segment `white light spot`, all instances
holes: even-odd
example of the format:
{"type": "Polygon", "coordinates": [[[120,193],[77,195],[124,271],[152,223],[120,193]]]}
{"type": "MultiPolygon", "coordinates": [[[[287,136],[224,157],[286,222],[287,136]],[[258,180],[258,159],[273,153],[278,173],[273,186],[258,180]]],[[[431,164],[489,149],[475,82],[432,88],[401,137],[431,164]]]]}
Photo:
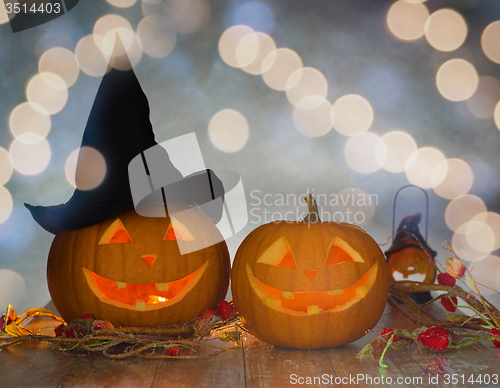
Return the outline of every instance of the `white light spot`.
{"type": "Polygon", "coordinates": [[[210,140],[215,147],[221,151],[230,153],[239,151],[244,147],[249,137],[249,126],[247,121],[243,115],[237,111],[230,109],[226,109],[216,113],[209,122],[208,130],[210,140]]]}
{"type": "Polygon", "coordinates": [[[436,83],[438,90],[444,98],[453,101],[462,101],[471,97],[475,92],[479,82],[479,77],[474,65],[463,59],[451,59],[443,64],[439,69],[436,76],[436,83]]]}
{"type": "Polygon", "coordinates": [[[405,168],[407,179],[413,184],[422,188],[430,188],[441,183],[440,178],[444,179],[443,173],[439,175],[439,179],[436,177],[432,180],[433,171],[439,164],[445,160],[445,158],[442,152],[432,147],[423,147],[412,153],[408,159],[405,168]]]}
{"type": "Polygon", "coordinates": [[[333,127],[340,133],[347,136],[353,136],[367,131],[372,124],[374,118],[374,114],[372,106],[366,99],[361,96],[353,94],[349,94],[339,98],[332,106],[332,111],[333,127]]]}

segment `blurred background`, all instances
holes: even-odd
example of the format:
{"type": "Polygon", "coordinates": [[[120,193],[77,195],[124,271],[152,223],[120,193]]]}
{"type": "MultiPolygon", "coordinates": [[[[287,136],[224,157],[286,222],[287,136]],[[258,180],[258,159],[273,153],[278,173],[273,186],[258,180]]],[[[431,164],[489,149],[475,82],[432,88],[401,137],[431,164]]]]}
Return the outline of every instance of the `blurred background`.
{"type": "MultiPolygon", "coordinates": [[[[359,224],[387,251],[392,243],[393,215],[397,226],[403,217],[420,212],[424,216],[419,228],[441,263],[452,254],[441,247],[447,240],[481,283],[500,289],[500,36],[500,2],[496,0],[381,0],[370,2],[359,0],[95,0],[83,1],[65,15],[41,26],[13,34],[2,1],[0,4],[0,311],[10,303],[20,312],[28,308],[44,306],[50,299],[45,278],[47,256],[53,236],[37,225],[22,204],[53,205],[67,202],[74,190],[76,157],[89,113],[119,32],[150,105],[151,120],[158,142],[195,131],[207,167],[216,170],[234,170],[242,176],[250,219],[244,230],[227,241],[232,258],[243,238],[259,225],[278,219],[301,220],[307,212],[302,198],[309,192],[316,196],[323,219],[359,224]],[[399,188],[411,184],[423,189],[429,197],[429,216],[423,190],[410,187],[400,192],[394,213],[394,197],[399,188]]],[[[497,292],[481,288],[494,304],[500,303],[497,292]]]]}

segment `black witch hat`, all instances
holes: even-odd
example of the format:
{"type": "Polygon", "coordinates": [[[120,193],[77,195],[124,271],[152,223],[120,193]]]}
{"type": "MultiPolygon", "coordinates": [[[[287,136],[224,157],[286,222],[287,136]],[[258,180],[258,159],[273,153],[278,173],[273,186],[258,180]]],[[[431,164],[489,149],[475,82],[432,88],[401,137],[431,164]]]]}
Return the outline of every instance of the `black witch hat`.
{"type": "MultiPolygon", "coordinates": [[[[149,117],[150,111],[148,101],[130,65],[130,70],[123,71],[112,68],[104,75],[96,96],[84,133],[81,145],[94,148],[103,155],[106,165],[106,174],[101,184],[92,190],[75,189],[72,198],[65,204],[53,206],[34,206],[25,204],[35,220],[46,230],[55,234],[64,229],[78,229],[93,225],[126,210],[134,208],[134,203],[131,192],[128,167],[131,160],[139,154],[157,145],[149,117]]],[[[161,156],[162,166],[170,181],[180,183],[186,180],[173,164],[166,151],[161,156]]],[[[209,176],[211,186],[210,191],[212,198],[223,197],[224,191],[222,183],[210,169],[204,173],[209,176]]],[[[206,202],[207,198],[197,198],[191,194],[182,199],[182,192],[175,190],[177,194],[174,200],[188,204],[206,202]]],[[[216,223],[222,214],[222,206],[210,216],[216,223]]],[[[115,53],[124,51],[121,41],[117,36],[115,53]]],[[[119,58],[121,65],[129,59],[125,54],[119,58]]],[[[77,173],[83,162],[80,154],[77,165],[77,173]]],[[[192,175],[200,176],[200,172],[192,175]]],[[[172,198],[164,198],[165,201],[172,198]]]]}

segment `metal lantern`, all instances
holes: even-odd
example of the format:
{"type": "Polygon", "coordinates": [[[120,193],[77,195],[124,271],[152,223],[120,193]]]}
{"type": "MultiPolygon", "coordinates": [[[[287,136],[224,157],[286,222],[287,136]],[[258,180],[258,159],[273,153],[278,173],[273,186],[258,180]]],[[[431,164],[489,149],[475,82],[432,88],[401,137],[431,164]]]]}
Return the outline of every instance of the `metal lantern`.
{"type": "MultiPolygon", "coordinates": [[[[427,241],[427,224],[426,227],[426,239],[421,235],[418,226],[422,218],[421,213],[405,217],[400,224],[393,239],[393,243],[389,250],[385,252],[389,271],[389,276],[391,281],[402,280],[415,280],[424,283],[434,283],[436,276],[436,268],[434,262],[435,257],[437,253],[428,246],[427,241]]],[[[417,303],[422,303],[431,299],[430,293],[409,294],[417,303]]],[[[394,227],[396,203],[397,195],[403,188],[416,186],[410,185],[401,188],[396,194],[394,201],[393,230],[393,237],[394,235],[394,227]]],[[[427,193],[422,190],[426,196],[427,202],[427,206],[426,223],[428,219],[428,200],[427,193]]]]}

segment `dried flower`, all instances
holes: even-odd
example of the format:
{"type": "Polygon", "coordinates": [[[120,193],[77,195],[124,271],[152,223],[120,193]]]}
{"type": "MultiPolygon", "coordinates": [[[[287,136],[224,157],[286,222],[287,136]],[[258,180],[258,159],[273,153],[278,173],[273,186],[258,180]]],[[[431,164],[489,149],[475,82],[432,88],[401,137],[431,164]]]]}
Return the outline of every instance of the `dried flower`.
{"type": "Polygon", "coordinates": [[[466,270],[466,267],[464,263],[459,259],[455,257],[451,258],[447,258],[445,262],[446,263],[446,267],[449,274],[455,278],[461,278],[464,274],[466,270]]]}
{"type": "Polygon", "coordinates": [[[436,350],[440,351],[445,350],[449,346],[451,342],[451,338],[448,332],[444,328],[440,327],[433,327],[424,331],[417,336],[417,340],[427,347],[436,350]]]}
{"type": "Polygon", "coordinates": [[[456,283],[456,279],[448,273],[444,272],[437,275],[437,280],[439,284],[446,286],[454,287],[456,283]]]}
{"type": "Polygon", "coordinates": [[[458,301],[457,297],[451,297],[451,301],[448,296],[444,296],[442,297],[441,298],[441,302],[443,306],[446,310],[451,312],[455,312],[457,308],[456,306],[457,306],[458,301]]]}

